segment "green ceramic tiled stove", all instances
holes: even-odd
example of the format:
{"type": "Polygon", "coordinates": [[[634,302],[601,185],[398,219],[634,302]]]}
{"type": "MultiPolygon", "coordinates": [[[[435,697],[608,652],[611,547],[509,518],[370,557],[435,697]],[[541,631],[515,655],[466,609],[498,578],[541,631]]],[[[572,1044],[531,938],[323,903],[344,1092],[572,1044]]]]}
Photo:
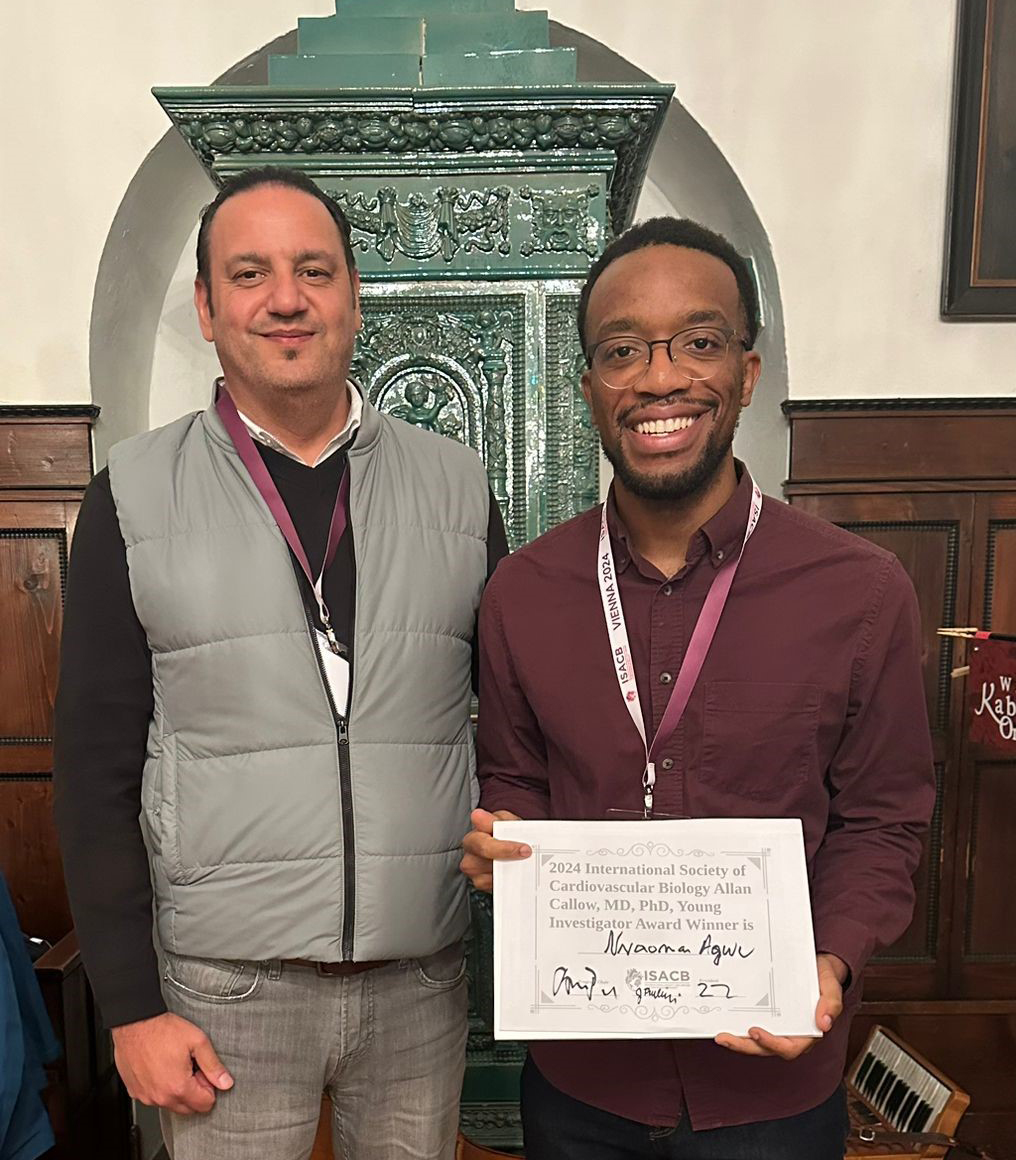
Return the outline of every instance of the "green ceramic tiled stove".
{"type": "MultiPolygon", "coordinates": [[[[514,548],[598,500],[598,450],[578,384],[584,363],[575,328],[575,309],[582,277],[611,235],[628,225],[672,90],[666,85],[594,85],[575,82],[575,50],[549,47],[547,12],[515,12],[512,0],[338,0],[335,16],[299,20],[297,54],[270,57],[268,86],[157,89],[155,95],[214,180],[266,162],[300,168],[338,201],[352,223],[355,251],[363,282],[363,326],[352,372],[378,408],[473,446],[483,459],[514,548]]],[[[463,1130],[475,1141],[504,1149],[520,1145],[516,1082],[525,1049],[491,1038],[492,982],[490,898],[474,894],[469,1052],[462,1113],[463,1130]]]]}

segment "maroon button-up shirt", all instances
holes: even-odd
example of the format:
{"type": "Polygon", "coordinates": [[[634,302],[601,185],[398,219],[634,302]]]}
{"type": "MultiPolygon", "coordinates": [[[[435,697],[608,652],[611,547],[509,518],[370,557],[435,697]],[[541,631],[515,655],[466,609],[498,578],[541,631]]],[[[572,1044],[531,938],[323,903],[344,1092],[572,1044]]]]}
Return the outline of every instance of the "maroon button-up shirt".
{"type": "MultiPolygon", "coordinates": [[[[656,813],[692,817],[799,817],[803,822],[817,950],[837,954],[852,970],[845,1012],[813,1049],[794,1062],[738,1055],[707,1040],[539,1042],[530,1051],[548,1081],[574,1098],[645,1124],[674,1125],[685,1103],[696,1130],[780,1118],[809,1109],[830,1095],[843,1075],[849,1020],[859,1000],[861,970],[875,948],[894,942],[910,922],[914,898],[911,880],[934,801],[932,755],[920,667],[919,620],[913,587],[895,556],[843,530],[767,497],[757,529],[749,541],[709,654],[680,726],[657,758],[656,813]]],[[[645,750],[622,700],[612,665],[596,574],[600,512],[597,508],[572,519],[502,561],[487,588],[481,611],[478,759],[483,807],[509,810],[524,818],[602,819],[611,808],[641,811],[645,750]]],[[[637,680],[650,738],[664,711],[699,612],[720,564],[741,546],[752,493],[742,466],[736,494],[691,540],[685,567],[669,580],[637,554],[610,500],[608,519],[637,680]]]]}

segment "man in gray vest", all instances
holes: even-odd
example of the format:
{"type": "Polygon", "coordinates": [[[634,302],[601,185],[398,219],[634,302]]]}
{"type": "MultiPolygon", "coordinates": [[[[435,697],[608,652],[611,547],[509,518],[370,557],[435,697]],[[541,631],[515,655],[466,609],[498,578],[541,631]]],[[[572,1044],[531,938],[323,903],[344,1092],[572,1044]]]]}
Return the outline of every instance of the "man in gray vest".
{"type": "Polygon", "coordinates": [[[223,372],[210,408],[118,445],[85,494],[70,565],[55,739],[56,809],[68,886],[82,951],[130,1095],[160,1108],[173,1160],[293,1160],[310,1155],[323,1092],[331,1096],[333,1151],[348,1160],[448,1159],[453,1151],[467,1028],[462,940],[467,924],[466,886],[456,870],[474,766],[469,710],[476,614],[483,583],[506,550],[503,526],[478,457],[466,447],[378,413],[347,379],[361,307],[348,225],[337,206],[305,176],[266,168],[228,181],[201,218],[195,300],[202,334],[215,345],[223,372]],[[150,937],[153,900],[160,952],[150,937]]]}

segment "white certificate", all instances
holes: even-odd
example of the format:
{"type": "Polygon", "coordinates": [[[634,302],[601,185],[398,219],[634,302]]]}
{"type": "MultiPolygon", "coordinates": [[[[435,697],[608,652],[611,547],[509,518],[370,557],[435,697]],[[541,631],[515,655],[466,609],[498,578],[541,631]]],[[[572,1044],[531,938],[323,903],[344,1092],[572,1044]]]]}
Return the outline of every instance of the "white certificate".
{"type": "Polygon", "coordinates": [[[494,837],[530,844],[534,854],[526,860],[494,863],[495,1039],[711,1038],[722,1031],[743,1036],[755,1025],[779,1035],[816,1036],[817,972],[802,830],[798,819],[696,819],[667,821],[495,821],[494,837]]]}

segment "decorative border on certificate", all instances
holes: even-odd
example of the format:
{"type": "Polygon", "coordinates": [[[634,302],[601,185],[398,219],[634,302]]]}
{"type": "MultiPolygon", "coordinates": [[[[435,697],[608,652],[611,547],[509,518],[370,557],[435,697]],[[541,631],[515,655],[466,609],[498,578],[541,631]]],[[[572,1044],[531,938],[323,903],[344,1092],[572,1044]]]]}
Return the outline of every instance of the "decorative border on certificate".
{"type": "Polygon", "coordinates": [[[646,837],[646,822],[505,823],[513,839],[530,843],[534,855],[523,863],[495,865],[496,1023],[508,1015],[504,1037],[628,1037],[646,1035],[701,1037],[760,1023],[778,1032],[789,1017],[800,1034],[812,1034],[817,985],[800,823],[782,820],[650,822],[654,836],[646,837]],[[800,920],[788,948],[787,903],[800,920]],[[498,895],[498,881],[509,885],[505,905],[498,895]],[[788,949],[798,969],[787,972],[788,949]],[[501,1002],[506,979],[510,1003],[501,1002]]]}

